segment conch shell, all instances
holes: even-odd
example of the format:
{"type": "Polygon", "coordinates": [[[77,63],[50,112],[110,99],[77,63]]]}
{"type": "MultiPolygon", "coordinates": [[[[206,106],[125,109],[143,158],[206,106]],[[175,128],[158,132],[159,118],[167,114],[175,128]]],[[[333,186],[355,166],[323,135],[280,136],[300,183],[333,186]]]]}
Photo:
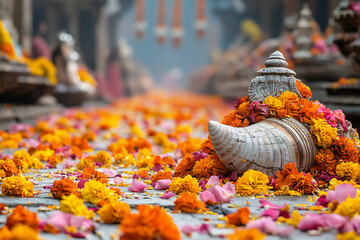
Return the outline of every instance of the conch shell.
{"type": "Polygon", "coordinates": [[[312,138],[307,127],[300,122],[292,118],[287,118],[279,119],[269,118],[258,123],[246,127],[238,128],[221,124],[214,121],[210,121],[208,126],[212,144],[219,158],[224,164],[227,169],[231,171],[236,171],[239,175],[250,169],[258,170],[272,177],[289,162],[294,162],[299,171],[308,171],[313,166],[316,148],[312,138]]]}

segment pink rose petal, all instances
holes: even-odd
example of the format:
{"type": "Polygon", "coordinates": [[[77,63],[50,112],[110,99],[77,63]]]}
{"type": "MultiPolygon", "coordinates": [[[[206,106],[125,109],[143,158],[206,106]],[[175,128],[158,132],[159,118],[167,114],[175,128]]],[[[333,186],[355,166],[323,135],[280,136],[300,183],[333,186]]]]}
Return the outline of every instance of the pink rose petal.
{"type": "Polygon", "coordinates": [[[215,197],[210,191],[206,190],[204,191],[199,194],[201,201],[205,202],[210,201],[214,203],[218,202],[217,201],[215,197]]]}
{"type": "Polygon", "coordinates": [[[111,169],[105,169],[107,168],[103,169],[102,173],[105,174],[110,178],[114,178],[117,174],[117,172],[116,171],[111,169]]]}
{"type": "Polygon", "coordinates": [[[176,193],[170,192],[172,191],[168,191],[166,192],[159,198],[164,199],[168,199],[176,195],[174,194],[176,193]]]}
{"type": "Polygon", "coordinates": [[[136,192],[142,192],[146,190],[144,189],[146,189],[148,185],[143,183],[143,182],[137,180],[133,180],[133,181],[128,188],[129,191],[136,192]]]}
{"type": "Polygon", "coordinates": [[[157,181],[154,189],[159,190],[165,190],[169,188],[169,184],[173,181],[170,179],[161,179],[163,180],[159,180],[157,181]]]}

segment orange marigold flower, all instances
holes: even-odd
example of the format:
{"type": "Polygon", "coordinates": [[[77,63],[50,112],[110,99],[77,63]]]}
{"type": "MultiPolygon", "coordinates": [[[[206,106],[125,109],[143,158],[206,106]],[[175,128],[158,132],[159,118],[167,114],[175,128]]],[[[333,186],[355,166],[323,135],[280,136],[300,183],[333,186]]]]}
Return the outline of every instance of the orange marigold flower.
{"type": "Polygon", "coordinates": [[[105,151],[99,151],[95,156],[94,161],[97,162],[101,163],[104,167],[109,167],[111,164],[111,157],[109,153],[105,151]]]}
{"type": "Polygon", "coordinates": [[[98,213],[101,219],[104,223],[121,223],[123,219],[131,213],[130,207],[129,204],[122,202],[110,202],[112,203],[107,203],[103,205],[97,213],[98,213]]]}
{"type": "Polygon", "coordinates": [[[68,196],[72,194],[72,193],[76,193],[77,189],[77,184],[70,179],[67,179],[63,178],[60,180],[55,180],[53,184],[50,192],[52,193],[53,197],[57,199],[61,199],[64,196],[68,196]]]}
{"type": "Polygon", "coordinates": [[[142,205],[137,206],[138,212],[137,214],[131,214],[126,217],[122,222],[120,226],[120,230],[122,233],[120,240],[129,240],[136,239],[141,240],[156,239],[179,240],[181,236],[180,232],[175,224],[172,219],[165,210],[162,209],[158,206],[142,205]]]}
{"type": "Polygon", "coordinates": [[[9,177],[15,175],[17,175],[19,173],[15,164],[11,159],[6,159],[8,160],[0,160],[0,169],[4,171],[5,175],[4,177],[9,177]]]}
{"type": "Polygon", "coordinates": [[[10,177],[6,177],[1,186],[1,188],[2,194],[6,195],[24,197],[32,197],[33,195],[34,186],[31,182],[26,180],[23,176],[14,176],[10,177]]]}
{"type": "Polygon", "coordinates": [[[334,153],[338,160],[341,160],[347,162],[359,162],[360,154],[360,153],[356,146],[354,141],[353,140],[346,137],[340,137],[335,140],[331,146],[331,149],[334,153]]]}
{"type": "Polygon", "coordinates": [[[284,186],[288,186],[290,191],[293,190],[298,192],[302,194],[310,194],[314,193],[317,188],[316,182],[313,179],[310,173],[305,174],[302,172],[299,173],[295,165],[295,163],[289,163],[285,165],[283,169],[276,174],[277,180],[276,178],[275,189],[277,190],[281,189],[284,186]]]}
{"type": "Polygon", "coordinates": [[[149,169],[147,168],[141,168],[137,173],[140,177],[146,179],[144,178],[149,178],[149,172],[148,174],[149,169]]]}
{"type": "Polygon", "coordinates": [[[205,203],[204,203],[199,200],[198,199],[196,194],[195,193],[183,192],[174,202],[175,206],[175,210],[178,210],[182,212],[191,213],[201,213],[204,211],[209,210],[205,207],[205,203]]]}
{"type": "Polygon", "coordinates": [[[201,151],[208,154],[212,154],[215,153],[215,150],[211,142],[211,140],[209,136],[208,138],[202,141],[200,149],[201,151]]]}
{"type": "Polygon", "coordinates": [[[226,221],[230,224],[238,226],[243,226],[247,224],[249,220],[250,215],[250,211],[247,207],[243,207],[238,209],[237,212],[231,213],[233,214],[228,214],[226,215],[228,220],[226,221]]]}
{"type": "Polygon", "coordinates": [[[227,173],[227,170],[224,165],[218,158],[219,157],[216,154],[210,155],[208,157],[200,159],[200,161],[197,161],[194,166],[191,175],[197,178],[210,178],[211,176],[218,175],[223,175],[227,173]]]}
{"type": "Polygon", "coordinates": [[[83,175],[81,176],[85,179],[93,179],[101,182],[102,183],[108,183],[108,177],[107,175],[100,172],[94,169],[96,168],[93,167],[88,167],[83,170],[83,175]]]}
{"type": "Polygon", "coordinates": [[[36,212],[32,212],[26,209],[22,206],[18,205],[13,211],[11,215],[7,218],[6,223],[5,225],[10,229],[11,229],[18,224],[22,224],[26,225],[35,230],[39,230],[39,221],[36,212]]]}
{"type": "Polygon", "coordinates": [[[232,234],[228,235],[228,240],[264,240],[266,235],[257,229],[255,228],[251,229],[238,229],[232,234]]]}
{"type": "Polygon", "coordinates": [[[35,240],[40,240],[39,236],[39,232],[26,225],[22,224],[18,224],[11,229],[11,230],[6,226],[2,227],[0,230],[0,239],[5,240],[30,240],[28,239],[35,240]]]}
{"type": "Polygon", "coordinates": [[[153,182],[164,179],[172,179],[173,177],[171,172],[169,171],[164,171],[164,172],[160,170],[161,171],[159,171],[154,175],[151,177],[151,181],[153,182]]]}
{"type": "Polygon", "coordinates": [[[302,97],[307,98],[311,98],[312,96],[312,94],[310,88],[301,82],[302,81],[296,80],[296,86],[300,93],[301,93],[302,97]]]}
{"type": "Polygon", "coordinates": [[[197,147],[201,144],[201,139],[199,138],[189,138],[185,140],[187,141],[181,142],[179,142],[177,147],[179,148],[183,156],[184,156],[191,153],[195,151],[197,147]]]}
{"type": "Polygon", "coordinates": [[[82,159],[80,159],[80,161],[77,166],[78,169],[82,170],[88,167],[95,167],[94,162],[94,160],[95,156],[88,156],[82,159]]]}
{"type": "Polygon", "coordinates": [[[317,151],[316,150],[315,161],[318,167],[318,170],[323,170],[327,172],[332,175],[335,175],[335,171],[337,162],[337,160],[333,152],[329,149],[321,149],[317,151]]]}
{"type": "Polygon", "coordinates": [[[177,177],[183,177],[191,173],[192,170],[196,163],[196,161],[192,154],[187,154],[178,164],[175,169],[175,173],[174,176],[177,177]]]}

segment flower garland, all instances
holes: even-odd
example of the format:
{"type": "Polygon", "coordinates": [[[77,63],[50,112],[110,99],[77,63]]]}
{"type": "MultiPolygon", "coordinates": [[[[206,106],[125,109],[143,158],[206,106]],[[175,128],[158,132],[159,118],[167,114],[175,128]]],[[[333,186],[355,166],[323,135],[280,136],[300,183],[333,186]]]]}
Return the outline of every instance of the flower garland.
{"type": "MultiPolygon", "coordinates": [[[[312,101],[308,100],[312,95],[310,88],[300,81],[296,81],[296,85],[303,98],[301,98],[293,92],[286,91],[277,97],[268,96],[263,102],[256,101],[250,102],[248,97],[238,98],[234,109],[222,119],[222,124],[237,127],[245,127],[263,120],[270,117],[279,119],[287,117],[291,117],[305,124],[308,128],[317,148],[315,159],[315,164],[311,170],[312,176],[317,176],[322,172],[326,172],[331,175],[337,175],[342,178],[345,175],[340,170],[336,171],[338,165],[344,162],[351,162],[358,163],[360,158],[358,133],[354,130],[355,135],[352,140],[343,134],[349,131],[349,122],[345,120],[345,114],[340,110],[332,111],[317,101],[312,101]]],[[[207,178],[213,175],[222,175],[226,174],[225,168],[218,158],[213,147],[209,137],[202,142],[199,148],[202,151],[192,153],[185,156],[175,169],[175,176],[183,177],[188,174],[198,178],[207,178]],[[209,160],[212,159],[214,163],[209,160]]],[[[289,187],[284,188],[284,184],[277,188],[279,195],[281,193],[280,189],[288,192],[294,190],[302,194],[308,194],[314,192],[314,183],[310,174],[300,173],[295,169],[291,174],[294,179],[304,181],[301,186],[294,184],[292,180],[285,184],[289,187]]]]}
{"type": "Polygon", "coordinates": [[[11,59],[15,59],[16,57],[16,55],[14,47],[12,42],[11,37],[8,31],[1,20],[0,21],[0,51],[10,58],[11,59]]]}

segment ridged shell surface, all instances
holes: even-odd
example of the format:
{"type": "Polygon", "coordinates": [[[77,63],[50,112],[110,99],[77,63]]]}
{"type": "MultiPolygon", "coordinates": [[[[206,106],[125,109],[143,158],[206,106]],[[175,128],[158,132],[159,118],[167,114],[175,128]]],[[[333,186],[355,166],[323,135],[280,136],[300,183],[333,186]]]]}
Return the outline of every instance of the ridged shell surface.
{"type": "Polygon", "coordinates": [[[250,169],[258,170],[273,177],[277,172],[283,168],[285,164],[291,162],[295,163],[299,171],[307,171],[313,166],[316,148],[311,136],[307,128],[300,122],[292,118],[276,119],[269,118],[258,123],[242,128],[237,128],[221,124],[214,121],[209,121],[209,132],[213,146],[219,158],[229,170],[238,172],[236,174],[241,174],[250,169]]]}

